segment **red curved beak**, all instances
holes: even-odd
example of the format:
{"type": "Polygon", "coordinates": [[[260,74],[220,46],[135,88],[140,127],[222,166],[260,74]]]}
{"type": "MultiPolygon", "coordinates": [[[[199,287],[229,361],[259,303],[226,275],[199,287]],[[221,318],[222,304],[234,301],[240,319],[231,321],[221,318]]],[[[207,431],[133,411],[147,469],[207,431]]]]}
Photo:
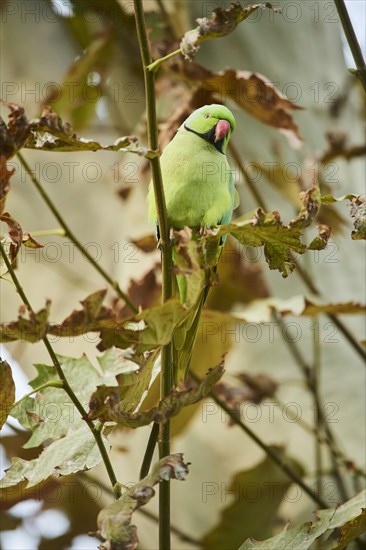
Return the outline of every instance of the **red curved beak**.
{"type": "Polygon", "coordinates": [[[225,137],[229,132],[231,128],[230,124],[227,120],[221,119],[217,124],[215,128],[215,142],[219,141],[225,137]]]}

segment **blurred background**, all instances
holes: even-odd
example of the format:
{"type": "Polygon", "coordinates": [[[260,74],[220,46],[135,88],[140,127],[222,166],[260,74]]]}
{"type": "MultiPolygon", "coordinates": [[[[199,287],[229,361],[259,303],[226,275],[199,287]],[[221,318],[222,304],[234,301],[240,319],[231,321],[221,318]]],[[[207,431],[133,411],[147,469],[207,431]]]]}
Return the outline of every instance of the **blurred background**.
{"type": "MultiPolygon", "coordinates": [[[[316,169],[325,195],[364,194],[365,156],[347,155],[347,151],[365,144],[365,105],[362,87],[346,68],[354,66],[333,2],[277,1],[283,12],[258,11],[228,36],[202,45],[193,66],[179,58],[160,69],[157,78],[157,104],[162,147],[174,135],[181,117],[208,99],[224,102],[234,113],[237,123],[231,160],[241,200],[239,216],[260,206],[279,211],[286,224],[299,209],[298,193],[310,185],[316,169]],[[230,69],[259,73],[300,108],[291,112],[303,142],[260,121],[239,106],[234,90],[216,89],[215,96],[197,74],[197,64],[214,73],[230,69]],[[251,187],[243,176],[240,165],[258,167],[251,187]]],[[[267,321],[244,330],[221,330],[208,338],[204,328],[197,342],[193,363],[202,375],[227,351],[225,383],[239,390],[244,418],[266,444],[281,447],[311,487],[320,492],[330,507],[355,494],[365,482],[354,470],[365,466],[365,374],[362,361],[338,327],[325,316],[284,318],[285,327],[269,316],[267,321]],[[338,464],[343,482],[340,486],[326,445],[320,451],[314,436],[314,400],[288,340],[294,341],[306,365],[319,368],[319,389],[325,414],[344,459],[338,464]],[[266,375],[276,390],[261,397],[251,395],[248,378],[266,375]]],[[[22,104],[29,119],[39,116],[43,105],[48,104],[83,137],[111,145],[119,136],[138,135],[142,144],[146,143],[144,86],[131,1],[103,0],[2,0],[1,5],[1,96],[4,101],[22,104]]],[[[311,519],[317,505],[297,487],[278,477],[274,479],[284,490],[274,503],[263,493],[254,497],[242,492],[250,483],[263,488],[271,478],[270,468],[255,469],[266,459],[264,453],[210,402],[185,409],[173,422],[173,452],[181,452],[192,465],[187,482],[173,485],[172,523],[197,541],[206,535],[204,548],[226,548],[216,531],[223,511],[237,502],[232,518],[240,517],[250,529],[239,532],[242,542],[248,536],[266,538],[290,521],[292,525],[311,519]]],[[[147,218],[145,198],[150,175],[147,161],[134,155],[111,152],[53,153],[24,151],[24,156],[75,233],[106,270],[145,307],[158,300],[159,253],[145,253],[133,242],[155,230],[147,218]]],[[[220,285],[213,289],[208,304],[211,309],[239,312],[254,301],[272,296],[286,300],[302,294],[325,302],[365,302],[365,259],[363,242],[350,240],[352,224],[346,202],[323,208],[319,219],[333,228],[328,248],[297,259],[312,284],[307,284],[297,270],[284,280],[278,272],[269,272],[261,249],[247,250],[230,241],[220,269],[220,285]]],[[[5,550],[96,549],[98,541],[87,533],[94,530],[97,512],[111,500],[102,465],[92,472],[48,481],[20,502],[22,494],[16,490],[2,502],[1,547],[5,550]]],[[[60,322],[90,293],[107,285],[71,244],[55,236],[42,236],[43,249],[23,249],[18,262],[18,275],[36,310],[40,309],[48,298],[52,300],[51,321],[60,322]]],[[[181,36],[215,8],[230,3],[211,1],[147,0],[144,4],[154,58],[175,49],[181,36]]],[[[15,158],[11,161],[16,169],[6,207],[31,234],[59,227],[15,158]]],[[[125,483],[136,479],[150,429],[118,430],[112,436],[112,459],[118,478],[125,483]]],[[[34,363],[50,362],[41,344],[14,343],[1,348],[1,354],[16,370],[17,399],[30,390],[27,382],[35,376],[34,363]]],[[[21,449],[28,436],[14,421],[2,431],[1,468],[8,468],[12,455],[32,459],[40,449],[21,449]]],[[[53,343],[58,354],[80,357],[85,352],[94,364],[97,355],[95,334],[53,343]]],[[[134,518],[142,548],[157,548],[155,519],[136,512],[134,518]]],[[[11,285],[1,280],[1,322],[15,320],[20,302],[11,285]]],[[[364,52],[365,46],[365,2],[348,0],[347,7],[364,52]]],[[[364,318],[346,314],[340,318],[358,341],[365,340],[364,318]]],[[[174,548],[193,548],[193,543],[174,535],[174,548]]],[[[157,498],[146,507],[156,515],[157,498]]],[[[155,403],[157,394],[153,387],[147,402],[155,403]]],[[[1,107],[2,118],[7,119],[7,108],[1,107]]]]}

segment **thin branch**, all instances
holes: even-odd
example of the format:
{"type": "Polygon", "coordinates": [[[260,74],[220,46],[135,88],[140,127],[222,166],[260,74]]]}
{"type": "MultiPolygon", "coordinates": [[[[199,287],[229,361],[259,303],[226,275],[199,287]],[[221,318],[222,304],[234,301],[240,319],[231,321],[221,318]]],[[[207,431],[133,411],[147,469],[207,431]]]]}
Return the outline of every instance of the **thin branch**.
{"type": "MultiPolygon", "coordinates": [[[[256,187],[247,171],[243,165],[236,147],[230,143],[229,148],[234,160],[240,171],[259,207],[261,207],[264,211],[268,211],[265,201],[257,186],[256,187]]],[[[362,359],[364,362],[366,359],[366,352],[362,347],[354,336],[338,317],[332,314],[327,314],[327,316],[339,329],[343,334],[353,348],[362,359]]],[[[295,265],[295,273],[298,274],[309,291],[316,295],[321,296],[321,293],[313,282],[308,274],[291,254],[291,258],[295,265]]]]}
{"type": "Polygon", "coordinates": [[[169,60],[179,54],[182,53],[181,48],[178,49],[150,63],[147,68],[149,72],[154,73],[156,73],[162,63],[169,60]]]}
{"type": "Polygon", "coordinates": [[[313,366],[311,370],[312,383],[315,411],[314,428],[317,435],[315,439],[315,458],[316,470],[317,488],[319,496],[323,495],[322,486],[322,447],[320,441],[320,436],[324,430],[323,417],[318,413],[321,409],[320,402],[320,391],[319,387],[320,381],[321,359],[321,355],[320,342],[317,317],[313,317],[316,329],[313,332],[313,366]]]}
{"type": "Polygon", "coordinates": [[[113,280],[111,276],[103,269],[84,247],[66,223],[59,211],[35,176],[21,153],[19,151],[17,155],[20,161],[36,188],[51,211],[65,232],[65,236],[69,238],[74,243],[77,248],[89,262],[114,289],[118,296],[126,303],[133,313],[138,313],[138,308],[122,290],[117,281],[113,280]]]}
{"type": "Polygon", "coordinates": [[[63,382],[60,380],[51,380],[47,382],[44,382],[46,383],[40,385],[40,386],[33,389],[31,391],[24,395],[18,400],[14,403],[13,408],[15,408],[25,399],[31,396],[35,393],[37,393],[43,390],[44,389],[51,387],[56,388],[63,388],[64,386],[63,382]]]}
{"type": "Polygon", "coordinates": [[[366,93],[366,67],[364,58],[350,19],[344,0],[334,0],[341,22],[344,32],[352,54],[357,68],[355,72],[355,76],[359,79],[366,93]]]}
{"type": "MultiPolygon", "coordinates": [[[[151,150],[158,150],[158,137],[155,96],[155,73],[148,68],[151,63],[151,54],[147,34],[142,0],[134,0],[136,26],[144,74],[146,102],[148,145],[151,150]]],[[[150,160],[155,201],[156,205],[162,257],[162,288],[163,302],[167,301],[172,295],[172,254],[169,228],[159,156],[150,160]]],[[[169,550],[171,546],[170,535],[170,481],[162,481],[159,486],[159,544],[161,549],[169,550]]],[[[163,347],[161,355],[161,375],[160,398],[162,400],[171,393],[173,383],[172,368],[172,344],[163,347]]],[[[159,436],[159,455],[160,459],[170,454],[170,421],[160,425],[159,436]]]]}
{"type": "Polygon", "coordinates": [[[151,430],[148,442],[141,467],[140,472],[139,478],[140,480],[144,478],[148,475],[149,471],[152,461],[159,433],[160,426],[158,422],[154,422],[151,430]]]}
{"type": "MultiPolygon", "coordinates": [[[[337,456],[341,454],[336,444],[335,438],[331,429],[324,416],[321,399],[316,386],[314,385],[313,372],[303,357],[296,343],[288,339],[284,338],[284,341],[287,345],[290,352],[296,361],[304,376],[308,389],[313,394],[317,419],[324,427],[328,445],[331,454],[334,476],[338,486],[339,491],[343,499],[345,500],[346,490],[345,485],[337,464],[337,456]]],[[[275,315],[275,318],[281,329],[281,333],[283,336],[286,332],[283,320],[279,315],[275,315]]]]}
{"type": "MultiPolygon", "coordinates": [[[[238,415],[237,409],[233,409],[228,406],[225,401],[218,397],[214,391],[211,391],[208,395],[220,408],[226,412],[233,422],[245,432],[279,467],[292,481],[302,488],[305,493],[316,503],[323,508],[327,508],[326,502],[320,498],[311,488],[307,486],[293,469],[284,461],[280,455],[275,452],[272,448],[265,443],[245,424],[242,421],[238,415]]],[[[190,376],[198,383],[202,382],[199,377],[190,370],[190,376]]]]}
{"type": "MultiPolygon", "coordinates": [[[[42,340],[48,352],[57,373],[62,383],[63,388],[75,406],[83,420],[85,421],[93,436],[97,444],[108,474],[112,487],[113,487],[118,483],[107,451],[102,438],[101,430],[90,420],[86,411],[69,384],[58,359],[46,335],[42,339],[42,340]]],[[[2,257],[19,295],[27,309],[31,317],[35,318],[35,313],[15,273],[1,241],[0,242],[0,252],[2,257]]]]}

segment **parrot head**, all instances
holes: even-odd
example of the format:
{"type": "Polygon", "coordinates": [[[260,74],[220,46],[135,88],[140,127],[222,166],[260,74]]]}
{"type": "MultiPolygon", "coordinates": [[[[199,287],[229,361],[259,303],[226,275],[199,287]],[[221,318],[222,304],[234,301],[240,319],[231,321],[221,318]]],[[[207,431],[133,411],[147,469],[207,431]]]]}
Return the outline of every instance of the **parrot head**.
{"type": "Polygon", "coordinates": [[[235,118],[229,109],[222,105],[216,104],[210,104],[202,107],[193,112],[186,120],[182,126],[184,130],[192,132],[213,145],[219,152],[225,154],[228,143],[232,132],[236,126],[235,118]]]}

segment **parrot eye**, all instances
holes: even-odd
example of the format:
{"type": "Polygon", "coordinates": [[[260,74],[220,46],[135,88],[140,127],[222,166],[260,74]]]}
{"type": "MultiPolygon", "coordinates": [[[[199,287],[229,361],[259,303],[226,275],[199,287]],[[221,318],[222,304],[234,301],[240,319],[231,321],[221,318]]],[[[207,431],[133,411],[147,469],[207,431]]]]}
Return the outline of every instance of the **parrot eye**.
{"type": "Polygon", "coordinates": [[[205,114],[204,117],[205,119],[210,118],[210,114],[205,114]]]}

